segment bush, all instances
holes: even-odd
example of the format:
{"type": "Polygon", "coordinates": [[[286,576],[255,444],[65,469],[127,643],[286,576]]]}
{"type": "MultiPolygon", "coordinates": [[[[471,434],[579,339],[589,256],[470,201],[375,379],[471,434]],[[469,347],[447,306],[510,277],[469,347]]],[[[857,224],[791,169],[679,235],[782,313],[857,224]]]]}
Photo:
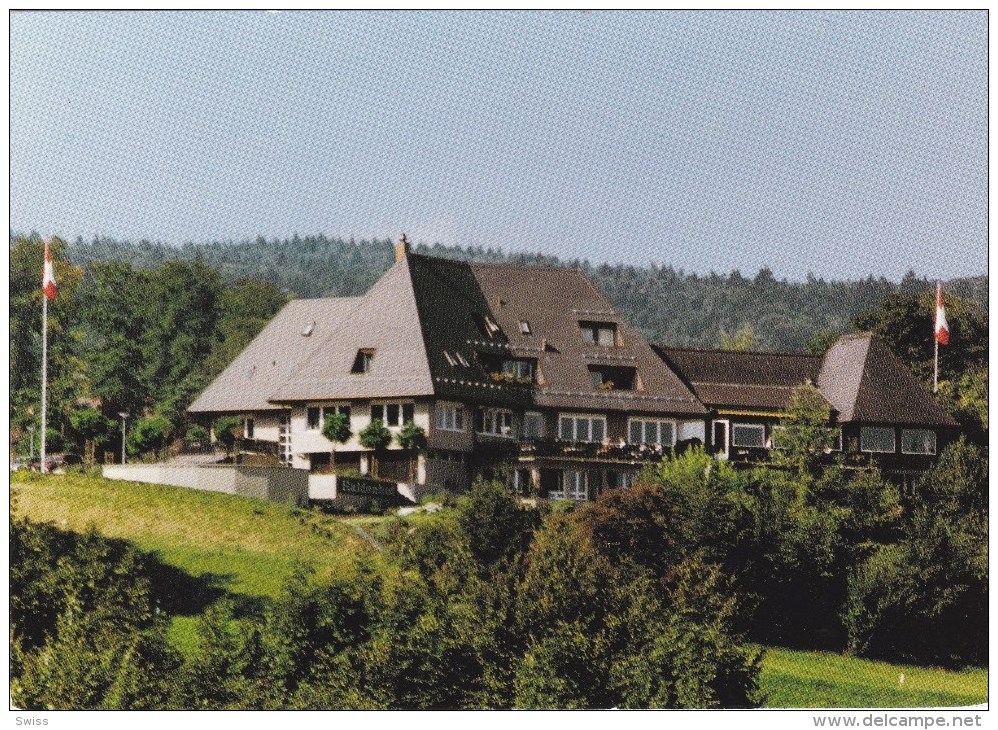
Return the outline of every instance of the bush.
{"type": "Polygon", "coordinates": [[[881,546],[849,575],[848,599],[844,612],[850,650],[860,655],[897,660],[955,665],[986,661],[988,632],[987,464],[979,450],[962,439],[943,450],[938,463],[915,484],[912,516],[897,544],[881,546]]]}
{"type": "Polygon", "coordinates": [[[214,433],[218,442],[222,444],[226,451],[227,455],[231,455],[234,446],[241,435],[242,422],[239,418],[231,416],[219,418],[216,422],[214,428],[214,433]]]}
{"type": "Polygon", "coordinates": [[[379,451],[387,448],[391,441],[391,433],[381,420],[376,419],[359,432],[359,443],[365,448],[375,451],[379,451]]]}
{"type": "Polygon", "coordinates": [[[129,454],[140,455],[150,453],[155,457],[159,456],[173,434],[173,424],[164,416],[153,416],[138,421],[129,434],[128,438],[129,454]]]}
{"type": "Polygon", "coordinates": [[[208,441],[210,437],[208,430],[204,427],[200,425],[193,425],[188,430],[185,436],[185,441],[189,443],[203,443],[208,441]]]}

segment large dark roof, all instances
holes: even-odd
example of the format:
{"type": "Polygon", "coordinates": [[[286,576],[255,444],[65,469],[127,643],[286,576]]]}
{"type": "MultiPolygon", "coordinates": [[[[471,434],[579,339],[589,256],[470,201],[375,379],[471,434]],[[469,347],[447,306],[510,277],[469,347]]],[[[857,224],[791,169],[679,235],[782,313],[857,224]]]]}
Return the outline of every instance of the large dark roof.
{"type": "Polygon", "coordinates": [[[412,279],[436,394],[446,397],[474,396],[479,399],[578,410],[620,410],[655,413],[700,414],[707,412],[686,386],[661,361],[648,345],[581,271],[557,267],[471,264],[410,254],[412,279]],[[536,359],[543,381],[532,388],[492,382],[479,362],[490,355],[536,359]],[[597,391],[592,384],[589,365],[636,367],[642,386],[641,390],[597,391]],[[580,320],[613,323],[619,332],[620,345],[609,348],[583,342],[580,320]],[[448,364],[443,352],[462,354],[471,367],[448,364]],[[500,329],[491,337],[481,330],[481,321],[487,315],[500,329]],[[530,334],[520,331],[523,321],[529,323],[530,334]]]}
{"type": "Polygon", "coordinates": [[[577,410],[704,415],[707,409],[579,270],[550,267],[472,264],[410,254],[398,261],[364,296],[346,300],[311,300],[294,304],[292,316],[275,318],[229,369],[249,359],[278,363],[265,381],[260,379],[250,389],[237,377],[221,377],[206,390],[191,410],[219,412],[262,409],[281,404],[348,398],[434,396],[478,403],[526,407],[533,405],[577,410]],[[495,381],[484,365],[492,358],[534,358],[544,379],[533,387],[495,381]],[[593,387],[589,366],[634,367],[640,379],[641,389],[600,391],[593,387]],[[580,321],[613,322],[621,338],[617,346],[606,347],[584,342],[580,321]],[[350,373],[359,349],[375,350],[371,371],[361,376],[350,373]],[[310,318],[321,324],[305,343],[287,334],[299,331],[298,322],[310,318]],[[491,335],[481,329],[486,318],[499,326],[491,335]],[[520,321],[529,321],[530,334],[521,332],[520,321]]]}
{"type": "Polygon", "coordinates": [[[818,380],[821,391],[839,413],[839,422],[845,422],[946,426],[958,426],[957,422],[938,404],[887,345],[869,333],[842,336],[826,353],[818,380]]]}
{"type": "Polygon", "coordinates": [[[668,348],[655,346],[655,350],[662,358],[694,391],[699,399],[712,408],[743,409],[763,411],[781,411],[788,406],[793,388],[808,382],[816,383],[823,359],[818,355],[668,348]]]}

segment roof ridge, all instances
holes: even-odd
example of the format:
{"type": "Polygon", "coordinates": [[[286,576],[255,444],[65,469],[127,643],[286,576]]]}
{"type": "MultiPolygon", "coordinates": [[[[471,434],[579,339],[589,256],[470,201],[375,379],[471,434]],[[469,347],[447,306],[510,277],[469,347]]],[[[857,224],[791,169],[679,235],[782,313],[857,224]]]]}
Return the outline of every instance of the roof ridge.
{"type": "Polygon", "coordinates": [[[728,350],[716,348],[678,347],[653,344],[652,347],[663,352],[675,351],[682,352],[695,352],[711,354],[729,354],[763,356],[781,356],[815,358],[823,358],[824,354],[771,351],[763,351],[755,350],[751,351],[735,350],[728,350]]]}
{"type": "Polygon", "coordinates": [[[511,267],[524,269],[547,270],[576,273],[586,276],[585,272],[581,269],[571,265],[537,264],[530,263],[500,262],[479,262],[435,256],[419,253],[410,253],[408,257],[427,259],[436,262],[442,262],[450,264],[461,264],[469,266],[482,268],[511,267]]]}

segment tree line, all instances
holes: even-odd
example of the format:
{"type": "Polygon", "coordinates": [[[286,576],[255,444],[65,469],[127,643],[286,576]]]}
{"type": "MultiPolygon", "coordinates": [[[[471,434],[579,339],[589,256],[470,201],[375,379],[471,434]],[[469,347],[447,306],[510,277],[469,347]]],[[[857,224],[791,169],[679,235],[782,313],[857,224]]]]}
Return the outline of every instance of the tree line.
{"type": "MultiPolygon", "coordinates": [[[[848,332],[852,318],[876,308],[888,294],[921,294],[935,291],[935,283],[909,272],[899,284],[874,275],[855,281],[832,281],[809,275],[804,282],[779,281],[768,267],[751,276],[736,271],[701,275],[654,264],[648,266],[596,263],[583,259],[567,259],[536,253],[513,253],[491,248],[419,244],[415,252],[471,262],[571,266],[583,270],[649,341],[679,347],[715,347],[722,343],[722,337],[749,332],[753,348],[774,351],[803,351],[818,332],[848,332]]],[[[227,281],[248,277],[268,282],[297,298],[362,295],[393,262],[393,243],[389,240],[360,240],[297,235],[287,238],[185,244],[179,247],[145,241],[134,243],[107,238],[77,239],[65,252],[74,263],[82,266],[101,261],[123,261],[137,268],[156,268],[171,260],[200,260],[219,269],[227,281]]],[[[988,309],[987,275],[944,282],[948,294],[973,301],[988,309]]]]}
{"type": "MultiPolygon", "coordinates": [[[[186,408],[206,385],[232,360],[287,301],[287,295],[268,282],[245,278],[225,281],[218,269],[200,260],[170,260],[155,268],[139,268],[125,261],[101,260],[77,266],[67,254],[68,245],[56,238],[51,246],[59,292],[49,308],[49,453],[65,448],[79,453],[117,451],[121,444],[115,428],[122,412],[129,414],[130,448],[135,453],[161,448],[172,437],[182,435],[187,425],[186,408]]],[[[12,446],[27,455],[31,429],[40,421],[41,313],[40,270],[44,245],[36,238],[15,238],[10,246],[10,409],[12,446]]]]}

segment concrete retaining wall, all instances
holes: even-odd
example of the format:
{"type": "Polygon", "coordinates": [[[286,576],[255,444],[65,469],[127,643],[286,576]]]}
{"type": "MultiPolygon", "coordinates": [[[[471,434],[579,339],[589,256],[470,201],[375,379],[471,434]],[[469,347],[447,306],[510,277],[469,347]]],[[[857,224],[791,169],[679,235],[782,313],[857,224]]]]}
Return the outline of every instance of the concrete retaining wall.
{"type": "Polygon", "coordinates": [[[235,465],[172,466],[167,465],[105,465],[103,469],[104,478],[166,485],[252,497],[307,506],[309,499],[309,475],[307,470],[282,467],[235,465]]]}

